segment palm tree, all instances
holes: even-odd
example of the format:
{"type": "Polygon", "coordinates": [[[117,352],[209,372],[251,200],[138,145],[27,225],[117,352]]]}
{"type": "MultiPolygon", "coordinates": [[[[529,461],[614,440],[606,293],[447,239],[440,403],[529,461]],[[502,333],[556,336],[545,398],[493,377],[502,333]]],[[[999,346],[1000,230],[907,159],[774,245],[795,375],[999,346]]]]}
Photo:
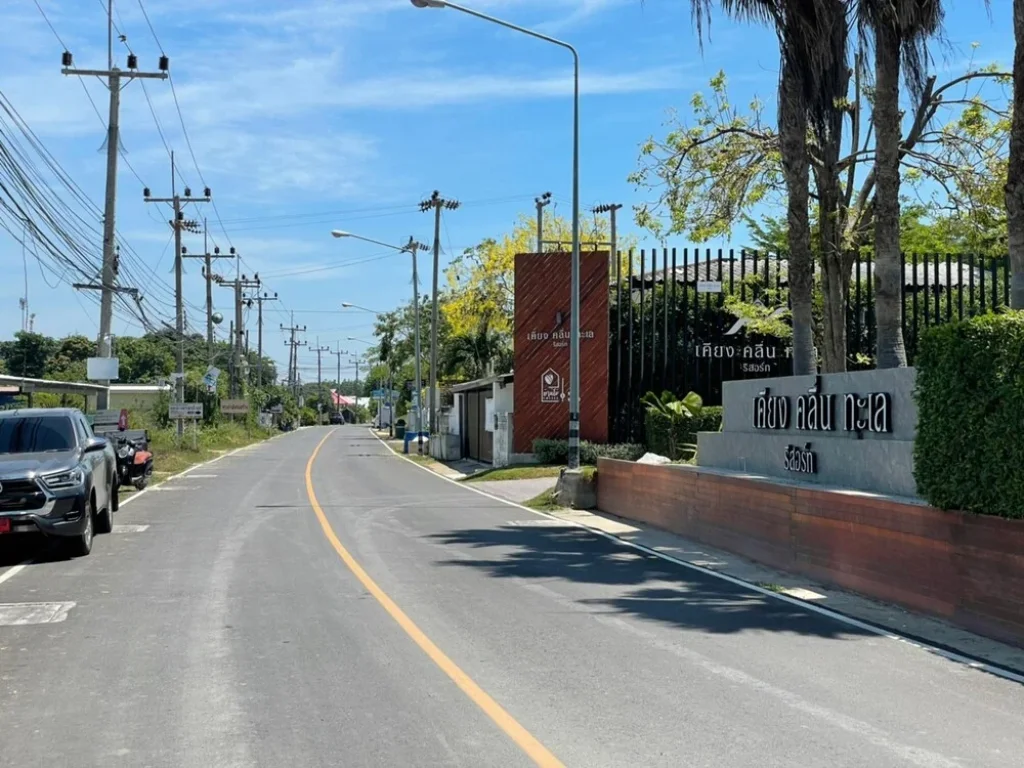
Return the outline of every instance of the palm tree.
{"type": "Polygon", "coordinates": [[[1024,0],[1013,0],[1013,23],[1015,39],[1015,48],[1013,74],[1013,109],[1010,138],[1008,173],[1005,195],[1008,218],[1009,252],[1012,275],[1010,304],[1013,309],[1024,309],[1024,0]]]}
{"type": "Polygon", "coordinates": [[[441,361],[440,368],[449,376],[462,375],[472,380],[492,374],[496,368],[511,368],[511,351],[504,336],[499,332],[492,330],[486,316],[475,331],[454,335],[449,338],[441,352],[441,361]]]}
{"type": "Polygon", "coordinates": [[[902,57],[904,78],[914,93],[920,93],[924,84],[928,59],[927,42],[940,28],[943,14],[940,0],[859,0],[860,32],[870,31],[874,39],[875,65],[875,88],[873,118],[875,134],[875,171],[876,185],[874,214],[876,342],[876,367],[881,368],[906,367],[907,361],[902,330],[902,293],[904,277],[900,261],[900,162],[901,116],[899,105],[901,64],[902,57]]]}
{"type": "MultiPolygon", "coordinates": [[[[780,45],[779,122],[780,152],[788,200],[787,207],[789,257],[789,284],[793,323],[793,357],[795,374],[810,374],[817,370],[813,339],[812,298],[814,266],[809,216],[810,186],[807,141],[809,127],[815,127],[824,134],[836,109],[837,100],[845,97],[846,37],[835,33],[837,20],[844,24],[846,4],[841,0],[720,0],[721,8],[733,18],[767,24],[775,29],[780,45]]],[[[690,0],[694,22],[701,37],[714,0],[690,0]]]]}

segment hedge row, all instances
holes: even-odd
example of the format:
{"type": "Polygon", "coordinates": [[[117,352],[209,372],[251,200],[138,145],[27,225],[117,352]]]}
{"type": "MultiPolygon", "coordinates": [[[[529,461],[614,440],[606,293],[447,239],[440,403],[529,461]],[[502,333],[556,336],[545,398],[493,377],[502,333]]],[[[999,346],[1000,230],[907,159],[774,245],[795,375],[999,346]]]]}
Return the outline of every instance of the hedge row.
{"type": "MultiPolygon", "coordinates": [[[[598,457],[636,461],[646,452],[644,445],[632,444],[597,444],[586,441],[581,441],[580,448],[580,455],[581,465],[596,465],[598,457]]],[[[566,464],[568,459],[568,441],[553,439],[535,439],[533,443],[533,453],[542,464],[566,464]]]]}
{"type": "MultiPolygon", "coordinates": [[[[672,422],[668,416],[655,410],[648,408],[645,417],[645,434],[647,450],[676,461],[689,458],[690,452],[676,450],[677,455],[669,455],[670,433],[672,422]]],[[[718,406],[705,406],[697,416],[680,420],[675,425],[675,442],[678,447],[687,444],[697,444],[697,432],[715,432],[721,430],[722,420],[722,408],[718,406]]]]}
{"type": "Polygon", "coordinates": [[[924,334],[915,364],[917,369],[916,392],[918,415],[914,473],[920,495],[935,507],[1024,519],[1024,312],[995,315],[987,315],[960,322],[936,326],[924,334]]]}

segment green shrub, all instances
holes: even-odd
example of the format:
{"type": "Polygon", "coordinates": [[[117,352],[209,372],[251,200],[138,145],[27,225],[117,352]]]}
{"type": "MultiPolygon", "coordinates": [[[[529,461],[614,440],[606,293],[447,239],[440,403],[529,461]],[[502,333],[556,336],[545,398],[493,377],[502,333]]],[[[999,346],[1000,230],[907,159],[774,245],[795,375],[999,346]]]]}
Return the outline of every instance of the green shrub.
{"type": "Polygon", "coordinates": [[[1024,313],[1015,312],[997,315],[987,315],[960,322],[939,325],[924,333],[917,360],[916,394],[918,413],[914,473],[920,495],[935,507],[1024,519],[1024,438],[1020,435],[1024,424],[1024,313]]]}
{"type": "Polygon", "coordinates": [[[623,444],[598,444],[585,441],[581,441],[580,452],[582,465],[596,465],[599,457],[629,461],[635,461],[644,455],[646,449],[644,445],[627,443],[623,444]]]}
{"type": "Polygon", "coordinates": [[[676,451],[676,455],[670,455],[670,445],[682,446],[697,444],[697,432],[712,432],[721,430],[722,420],[722,408],[718,406],[705,406],[695,415],[674,420],[654,409],[647,409],[645,415],[645,434],[647,450],[677,461],[688,457],[689,451],[676,451]]]}
{"type": "MultiPolygon", "coordinates": [[[[645,446],[636,444],[598,444],[587,441],[581,441],[580,448],[580,459],[582,465],[596,465],[598,457],[635,461],[646,452],[645,446]]],[[[533,453],[541,464],[566,464],[568,460],[568,441],[555,439],[535,439],[533,443],[533,453]]]]}

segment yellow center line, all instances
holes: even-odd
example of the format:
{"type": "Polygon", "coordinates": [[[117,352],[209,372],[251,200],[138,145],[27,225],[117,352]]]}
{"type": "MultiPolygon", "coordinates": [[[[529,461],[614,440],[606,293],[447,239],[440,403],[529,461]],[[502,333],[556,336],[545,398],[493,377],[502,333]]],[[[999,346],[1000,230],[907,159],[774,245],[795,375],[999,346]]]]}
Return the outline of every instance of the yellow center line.
{"type": "Polygon", "coordinates": [[[322,447],[335,431],[331,430],[317,445],[307,463],[305,473],[305,481],[308,498],[326,537],[343,562],[358,580],[424,653],[540,768],[566,768],[558,759],[445,654],[399,607],[368,574],[343,545],[336,535],[316,497],[312,480],[312,470],[316,459],[322,447]]]}

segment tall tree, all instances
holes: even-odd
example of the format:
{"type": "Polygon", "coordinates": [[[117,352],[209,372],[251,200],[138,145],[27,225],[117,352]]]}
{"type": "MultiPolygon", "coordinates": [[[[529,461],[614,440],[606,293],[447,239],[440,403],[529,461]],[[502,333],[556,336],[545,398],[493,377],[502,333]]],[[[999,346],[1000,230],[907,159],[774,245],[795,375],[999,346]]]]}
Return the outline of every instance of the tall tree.
{"type": "Polygon", "coordinates": [[[861,28],[870,30],[874,39],[875,65],[875,85],[873,123],[876,135],[874,236],[875,240],[875,293],[877,325],[876,364],[879,368],[906,367],[907,361],[902,330],[902,291],[904,277],[900,259],[900,143],[901,139],[900,80],[902,58],[904,78],[916,97],[924,91],[927,73],[927,42],[939,29],[943,15],[940,0],[859,0],[861,28]]]}
{"type": "Polygon", "coordinates": [[[1012,276],[1010,304],[1013,309],[1024,309],[1024,0],[1013,0],[1013,23],[1015,42],[1013,73],[1013,102],[1008,171],[1005,192],[1009,238],[1009,253],[1012,276]]]}
{"type": "MultiPolygon", "coordinates": [[[[839,34],[835,24],[845,24],[845,3],[841,0],[720,0],[721,7],[730,16],[772,26],[778,37],[780,48],[779,117],[779,143],[782,171],[788,199],[790,292],[794,326],[793,343],[794,373],[801,374],[816,372],[818,363],[814,356],[812,307],[814,262],[811,244],[808,206],[810,195],[809,164],[807,141],[809,127],[820,136],[829,132],[837,96],[841,97],[846,87],[839,81],[846,76],[846,34],[839,34]]],[[[699,35],[703,33],[704,19],[708,17],[714,0],[691,0],[691,7],[699,35]]]]}

